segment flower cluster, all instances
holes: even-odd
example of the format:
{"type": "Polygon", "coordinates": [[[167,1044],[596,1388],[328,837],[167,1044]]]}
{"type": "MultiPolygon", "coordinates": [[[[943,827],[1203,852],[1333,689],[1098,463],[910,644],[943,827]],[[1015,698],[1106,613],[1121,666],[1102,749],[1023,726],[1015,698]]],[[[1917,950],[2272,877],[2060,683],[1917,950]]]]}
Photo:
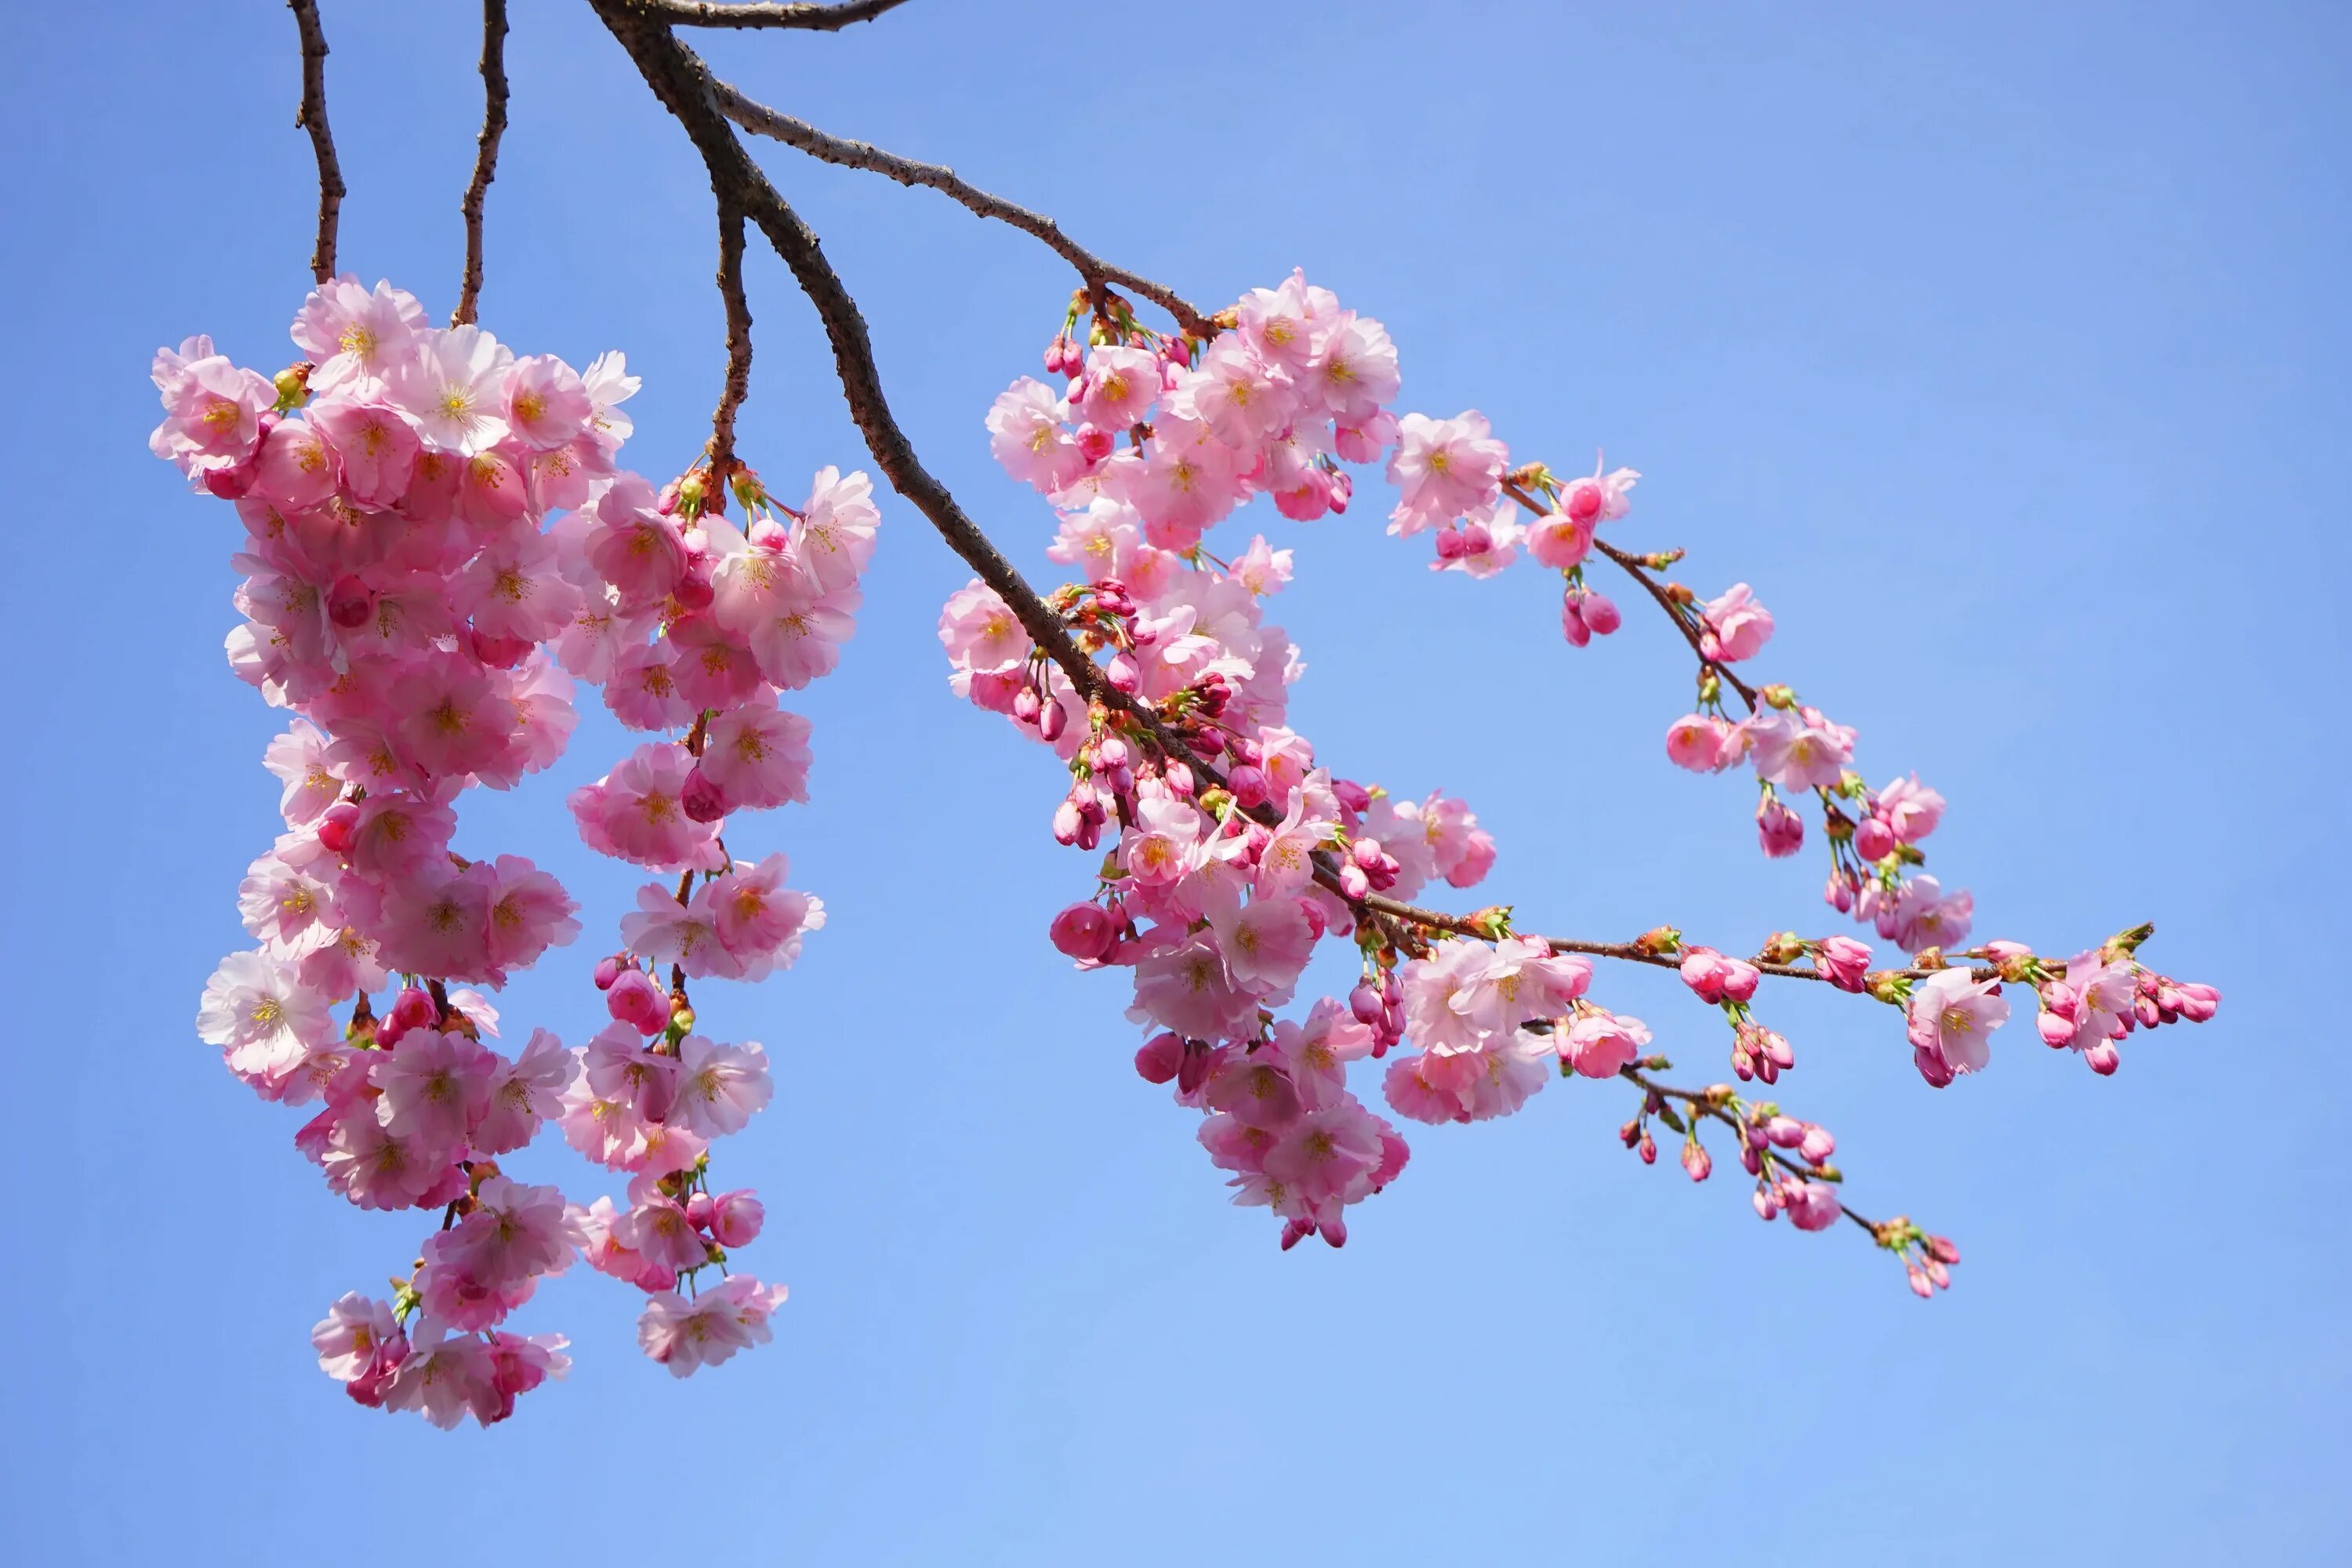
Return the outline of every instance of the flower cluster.
{"type": "Polygon", "coordinates": [[[264,757],[279,781],[286,833],[247,869],[238,903],[257,947],[225,959],[205,988],[197,1031],[263,1099],[319,1108],[295,1139],[335,1191],[358,1206],[445,1211],[391,1302],[347,1295],[313,1334],[323,1367],[361,1404],[488,1425],[567,1362],[562,1337],[509,1333],[505,1320],[577,1254],[653,1294],[639,1336],[649,1355],[680,1373],[760,1338],[782,1291],[740,1274],[688,1300],[676,1291],[760,1231],[757,1197],[709,1191],[707,1146],[768,1102],[765,1055],[694,1034],[687,975],[755,979],[793,961],[822,906],[783,888],[784,858],[737,864],[722,847],[726,814],[805,799],[808,726],[775,700],[833,666],[877,522],[865,478],[822,471],[807,507],[781,522],[754,475],[696,470],[662,490],[616,466],[636,381],[614,353],[580,373],[551,355],[518,356],[478,326],[435,329],[408,293],[344,276],[320,284],[296,317],[292,337],[310,358],[272,378],[236,365],[201,336],[155,356],[165,416],[150,444],[203,490],[234,503],[245,530],[231,668],[293,719],[264,757]],[[574,679],[595,685],[625,725],[688,734],[649,742],[570,801],[583,839],[599,850],[682,879],[650,889],[596,976],[614,1022],[578,1051],[540,1028],[512,1058],[491,1047],[499,1016],[483,994],[578,934],[577,905],[555,879],[519,856],[458,854],[457,804],[468,788],[508,789],[557,760],[572,732],[574,679]],[[551,1121],[600,1164],[632,1174],[628,1210],[571,1205],[555,1186],[519,1184],[498,1166],[551,1121]],[[723,483],[757,516],[747,535],[725,522],[723,483]],[[673,964],[666,987],[645,965],[673,964]]]}
{"type": "MultiPolygon", "coordinates": [[[[1385,333],[1297,275],[1214,316],[1205,337],[1156,337],[1116,297],[1096,298],[1086,347],[1074,339],[1078,302],[1045,354],[1059,391],[1024,376],[995,402],[985,421],[1002,466],[1048,496],[1062,515],[1047,555],[1077,576],[1045,600],[1013,604],[979,580],[950,596],[939,623],[953,691],[1054,750],[1070,780],[1051,820],[1057,842],[1102,855],[1094,896],[1055,915],[1049,938],[1081,968],[1130,971],[1139,1073],[1204,1117],[1199,1138],[1244,1203],[1275,1209],[1286,1248],[1309,1234],[1345,1242],[1345,1209],[1397,1176],[1409,1154],[1403,1137],[1349,1090],[1348,1063],[1384,1056],[1382,1096],[1398,1117],[1436,1125],[1512,1114],[1552,1077],[1633,1079],[1644,1096],[1624,1142],[1654,1162],[1653,1118],[1685,1133],[1684,1168],[1703,1180],[1713,1167],[1697,1129],[1708,1118],[1735,1129],[1759,1216],[1820,1231],[1845,1215],[1829,1133],[1721,1086],[1685,1091],[1654,1083],[1649,1026],[1589,1000],[1591,952],[1675,968],[1691,993],[1725,1014],[1737,1077],[1774,1083],[1796,1055],[1749,1007],[1767,973],[1818,980],[1907,1009],[1919,1069],[1937,1084],[1982,1064],[1982,1037],[2006,1016],[2003,979],[2037,984],[2047,1037],[2109,1057],[2114,1023],[2210,1016],[2214,993],[2146,975],[2127,957],[2045,964],[2012,943],[1962,956],[2003,963],[1999,973],[1945,967],[1940,950],[1966,940],[1973,901],[1907,871],[1945,804],[1913,776],[1872,792],[1851,770],[1854,734],[1778,687],[1754,694],[1727,671],[1765,647],[1774,621],[1745,583],[1707,602],[1647,576],[1671,561],[1597,545],[1595,530],[1625,516],[1637,473],[1620,468],[1562,483],[1538,464],[1517,469],[1482,416],[1391,417],[1396,363],[1385,333]],[[1618,607],[1582,581],[1588,554],[1607,548],[1672,612],[1701,660],[1701,709],[1669,730],[1669,757],[1697,772],[1749,763],[1759,779],[1759,836],[1768,855],[1793,854],[1805,830],[1780,794],[1816,793],[1831,825],[1833,901],[1922,958],[1918,968],[1874,973],[1869,947],[1851,937],[1777,935],[1753,961],[1691,943],[1665,926],[1630,944],[1563,943],[1513,932],[1507,909],[1444,916],[1407,902],[1433,880],[1472,887],[1494,863],[1495,845],[1465,805],[1440,795],[1414,804],[1336,776],[1287,721],[1287,689],[1303,666],[1262,605],[1292,579],[1294,554],[1257,536],[1230,562],[1209,552],[1205,531],[1261,489],[1295,521],[1345,510],[1353,485],[1337,460],[1372,462],[1383,454],[1399,494],[1391,533],[1435,532],[1438,567],[1486,577],[1525,553],[1565,575],[1564,630],[1579,646],[1620,626],[1618,607]],[[1318,943],[1336,938],[1358,948],[1360,980],[1344,1003],[1328,996],[1285,1018],[1318,943]],[[1727,678],[1750,704],[1738,722],[1721,710],[1727,678]]],[[[1854,1217],[1920,1281],[1944,1285],[1958,1252],[1902,1219],[1880,1225],[1854,1217]]]]}

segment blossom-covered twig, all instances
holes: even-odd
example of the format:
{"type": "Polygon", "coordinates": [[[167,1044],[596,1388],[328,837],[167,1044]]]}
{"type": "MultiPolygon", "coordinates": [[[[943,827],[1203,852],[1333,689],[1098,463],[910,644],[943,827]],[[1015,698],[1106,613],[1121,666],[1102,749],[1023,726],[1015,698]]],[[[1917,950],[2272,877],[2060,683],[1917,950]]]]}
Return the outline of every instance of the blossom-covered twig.
{"type": "Polygon", "coordinates": [[[503,47],[508,29],[506,0],[484,0],[484,40],[479,68],[485,88],[485,117],[478,140],[478,154],[471,178],[461,203],[466,236],[466,258],[458,300],[451,317],[452,326],[474,322],[483,279],[484,209],[487,192],[495,176],[496,161],[508,117],[509,86],[503,61],[503,47]]]}
{"type": "Polygon", "coordinates": [[[317,164],[320,194],[315,240],[311,261],[314,279],[322,283],[334,275],[340,208],[346,190],[328,120],[325,94],[324,64],[329,52],[314,0],[288,0],[299,32],[303,89],[296,124],[310,134],[317,164]]]}
{"type": "Polygon", "coordinates": [[[937,189],[981,217],[1001,221],[1033,236],[1067,261],[1097,297],[1104,285],[1116,283],[1166,310],[1186,331],[1206,337],[1215,330],[1199,308],[1168,287],[1100,258],[1072,240],[1054,219],[971,185],[943,166],[921,163],[863,142],[838,137],[750,99],[727,83],[714,79],[709,83],[719,110],[743,129],[774,139],[828,163],[880,174],[902,184],[937,189]]]}

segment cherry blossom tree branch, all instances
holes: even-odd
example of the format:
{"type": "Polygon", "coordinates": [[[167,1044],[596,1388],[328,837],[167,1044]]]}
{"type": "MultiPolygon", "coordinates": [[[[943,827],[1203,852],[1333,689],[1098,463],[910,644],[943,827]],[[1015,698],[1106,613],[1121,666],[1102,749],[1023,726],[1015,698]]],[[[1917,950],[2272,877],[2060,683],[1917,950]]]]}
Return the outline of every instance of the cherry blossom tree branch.
{"type": "Polygon", "coordinates": [[[506,0],[484,0],[484,40],[479,69],[485,84],[485,119],[478,139],[478,154],[470,182],[461,203],[467,237],[466,258],[459,299],[451,319],[453,327],[475,321],[478,297],[483,281],[483,216],[487,192],[495,176],[496,161],[508,118],[509,86],[503,63],[503,46],[508,28],[506,0]]]}
{"type": "Polygon", "coordinates": [[[748,29],[766,28],[836,31],[856,23],[873,20],[904,4],[906,0],[845,0],[832,5],[814,2],[719,4],[689,0],[638,0],[638,8],[650,16],[668,25],[718,28],[748,29]]]}
{"type": "Polygon", "coordinates": [[[728,367],[721,395],[713,416],[713,432],[709,448],[714,479],[722,486],[735,465],[734,433],[737,413],[747,395],[752,357],[751,318],[741,274],[745,241],[744,220],[740,209],[721,198],[719,213],[719,258],[717,279],[726,314],[728,367]]]}
{"type": "Polygon", "coordinates": [[[1003,222],[1033,236],[1072,265],[1090,291],[1097,294],[1107,283],[1126,289],[1164,310],[1188,332],[1205,337],[1216,330],[1199,308],[1168,287],[1103,259],[1069,238],[1055,218],[1022,206],[972,185],[944,166],[918,162],[864,142],[837,137],[750,99],[727,83],[713,79],[709,85],[719,111],[745,130],[774,139],[821,161],[841,166],[880,174],[906,186],[924,186],[941,192],[979,216],[1003,222]]]}
{"type": "MultiPolygon", "coordinates": [[[[1153,710],[1110,686],[1101,668],[1073,641],[1067,626],[923,464],[888,405],[862,313],[824,256],[817,237],[767,179],[729,126],[720,85],[696,54],[627,0],[591,0],[608,26],[702,154],[717,199],[759,226],[815,308],[827,333],[849,412],[880,469],[1014,616],[1040,650],[1056,665],[1090,702],[1131,717],[1167,757],[1186,760],[1213,785],[1223,783],[1153,710]]],[[[1453,916],[1372,894],[1350,899],[1327,858],[1318,858],[1315,879],[1363,914],[1433,931],[1493,940],[1496,910],[1453,916]]],[[[1547,938],[1553,950],[1672,968],[1681,961],[1660,947],[1547,938]]],[[[1816,971],[1782,963],[1758,967],[1778,977],[1821,980],[1816,971]]],[[[1892,972],[1916,978],[1936,972],[1923,968],[1892,972]]]]}
{"type": "Polygon", "coordinates": [[[329,51],[314,0],[287,0],[298,24],[302,64],[302,96],[295,124],[309,132],[317,163],[320,195],[316,232],[311,264],[315,280],[323,283],[334,276],[340,207],[347,192],[328,120],[323,68],[329,51]]]}

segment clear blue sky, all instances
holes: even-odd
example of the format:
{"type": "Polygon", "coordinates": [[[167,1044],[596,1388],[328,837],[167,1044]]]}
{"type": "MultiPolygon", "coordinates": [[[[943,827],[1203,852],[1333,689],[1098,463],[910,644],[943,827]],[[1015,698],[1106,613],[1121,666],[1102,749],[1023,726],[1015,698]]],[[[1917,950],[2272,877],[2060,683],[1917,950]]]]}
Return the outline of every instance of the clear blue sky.
{"type": "MultiPolygon", "coordinates": [[[[1278,1254],[1264,1215],[1232,1211],[1183,1115],[1132,1077],[1122,985],[1068,973],[1042,932],[1087,868],[1045,838],[1052,765],[947,694],[932,621],[962,569],[895,500],[844,670],[814,690],[816,798],[758,828],[834,912],[790,976],[703,1005],[777,1058],[778,1103],[721,1153],[771,1204],[757,1268],[793,1286],[773,1346],[680,1386],[635,1352],[630,1292],[576,1269],[523,1315],[573,1336],[577,1370],[487,1435],[357,1411],[316,1371],[303,1336],[328,1301],[411,1257],[418,1220],[348,1210],[190,1029],[204,976],[240,940],[235,884],[275,829],[267,712],[224,668],[228,522],[145,455],[152,349],[198,330],[267,369],[306,285],[312,190],[289,17],[267,4],[24,7],[0,74],[0,277],[12,307],[0,454],[20,493],[2,593],[17,638],[8,774],[12,1281],[0,1301],[0,1558],[22,1564],[735,1561],[805,1563],[1699,1561],[2350,1562],[2341,1024],[2319,995],[2345,935],[2342,721],[2348,27],[2316,4],[1886,5],[917,3],[850,37],[707,36],[726,74],[795,113],[959,168],[1203,301],[1306,268],[1393,331],[1412,407],[1485,409],[1518,451],[1574,468],[1598,445],[1646,474],[1625,540],[1692,548],[1694,583],[1753,582],[1780,617],[1769,667],[1858,726],[1873,778],[1915,765],[1955,803],[1932,848],[2000,933],[2057,948],[2152,918],[2155,963],[2227,992],[2220,1022],[2132,1040],[2112,1082],[2009,1033],[1988,1076],[1930,1093],[1880,1011],[1810,994],[1769,1002],[1803,1061],[1782,1098],[1836,1128],[1857,1203],[1948,1229],[1967,1250],[1955,1291],[1928,1307],[1859,1237],[1759,1226],[1737,1184],[1641,1169],[1612,1140],[1622,1096],[1558,1088],[1505,1123],[1423,1133],[1409,1176],[1360,1213],[1349,1248],[1278,1254]]],[[[1816,872],[1756,858],[1738,784],[1674,773],[1659,743],[1688,686],[1685,654],[1650,617],[1580,656],[1559,645],[1540,576],[1474,585],[1380,535],[1378,485],[1345,521],[1265,526],[1300,560],[1284,618],[1312,664],[1295,710],[1327,757],[1403,790],[1465,793],[1503,845],[1492,888],[1544,931],[1622,936],[1665,918],[1737,946],[1819,914],[1816,872]]],[[[675,471],[702,437],[720,365],[708,189],[682,139],[582,5],[518,0],[512,128],[491,204],[486,325],[521,348],[630,355],[641,467],[675,471]]],[[[930,463],[1033,571],[1052,519],[989,463],[980,416],[1035,355],[1072,281],[1037,246],[921,193],[795,161],[767,158],[868,309],[892,395],[930,463]]],[[[478,98],[470,5],[326,4],[348,266],[451,304],[478,98]]],[[[579,1037],[592,1016],[584,977],[635,879],[573,843],[558,802],[621,748],[599,718],[552,779],[472,807],[463,842],[539,856],[588,901],[589,934],[509,993],[512,1014],[579,1037]]],[[[862,463],[808,311],[771,257],[751,268],[761,347],[744,444],[772,474],[862,463]]],[[[1692,1064],[1721,1049],[1706,1012],[1642,974],[1611,983],[1692,1064]]],[[[531,1169],[597,1190],[560,1148],[531,1169]]]]}

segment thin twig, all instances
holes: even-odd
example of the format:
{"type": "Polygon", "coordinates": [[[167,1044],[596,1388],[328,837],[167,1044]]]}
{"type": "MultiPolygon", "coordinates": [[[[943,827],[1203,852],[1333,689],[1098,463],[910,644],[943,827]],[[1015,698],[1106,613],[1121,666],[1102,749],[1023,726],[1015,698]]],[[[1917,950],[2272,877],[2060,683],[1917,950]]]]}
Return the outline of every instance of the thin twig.
{"type": "Polygon", "coordinates": [[[801,3],[705,4],[696,0],[635,0],[637,9],[649,17],[668,25],[737,29],[771,28],[832,31],[876,18],[903,4],[906,0],[843,0],[837,4],[801,3]]]}
{"type": "Polygon", "coordinates": [[[713,416],[713,432],[709,449],[713,480],[723,487],[735,466],[734,434],[737,413],[747,395],[752,358],[751,317],[741,277],[745,238],[743,215],[739,208],[722,198],[719,205],[719,257],[717,280],[725,306],[728,366],[722,393],[713,416]]]}
{"type": "Polygon", "coordinates": [[[466,231],[466,259],[459,299],[450,321],[453,326],[475,322],[479,292],[483,282],[483,216],[487,192],[495,176],[496,159],[508,119],[509,85],[503,64],[503,46],[508,28],[506,0],[484,0],[483,47],[479,68],[485,85],[485,118],[478,141],[478,154],[472,176],[461,204],[466,231]]]}
{"type": "Polygon", "coordinates": [[[315,242],[311,262],[315,280],[322,284],[334,276],[340,209],[346,189],[329,124],[325,98],[324,64],[329,52],[314,0],[287,0],[298,24],[301,47],[303,89],[296,124],[309,132],[316,157],[320,195],[315,242]]]}
{"type": "MultiPolygon", "coordinates": [[[[1697,656],[1703,668],[1714,672],[1740,696],[1751,713],[1759,708],[1759,691],[1719,660],[1707,658],[1699,634],[1673,595],[1652,576],[1639,555],[1620,549],[1595,537],[1591,545],[1635,579],[1665,613],[1697,656]]],[[[1503,490],[1537,516],[1549,515],[1549,510],[1519,485],[1506,480],[1503,490]]]]}
{"type": "Polygon", "coordinates": [[[864,142],[837,137],[750,99],[726,82],[711,79],[710,87],[720,112],[748,131],[772,138],[825,163],[882,174],[906,186],[923,186],[941,192],[979,216],[1003,222],[1036,237],[1076,268],[1100,307],[1100,292],[1105,284],[1116,284],[1158,305],[1194,336],[1208,336],[1214,331],[1201,310],[1168,287],[1107,261],[1068,238],[1054,218],[1022,206],[972,185],[944,166],[921,163],[864,142]]]}

